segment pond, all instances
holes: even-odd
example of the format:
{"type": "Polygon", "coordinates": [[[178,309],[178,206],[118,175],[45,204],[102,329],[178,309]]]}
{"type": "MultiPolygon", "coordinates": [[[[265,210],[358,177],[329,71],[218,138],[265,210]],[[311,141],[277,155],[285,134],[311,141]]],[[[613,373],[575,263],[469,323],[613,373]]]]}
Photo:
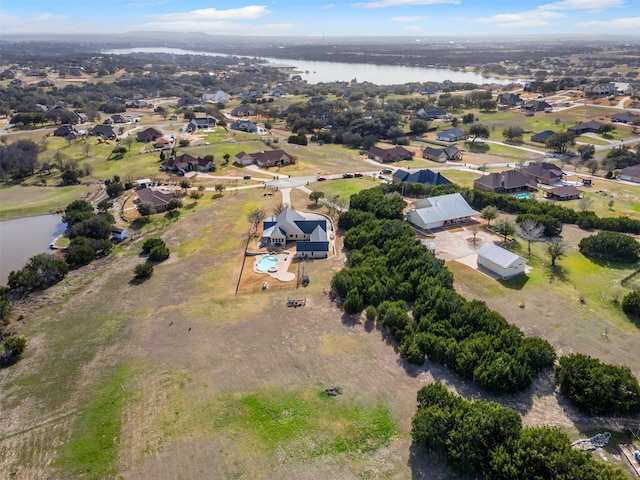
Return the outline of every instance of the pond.
{"type": "Polygon", "coordinates": [[[10,271],[18,270],[24,267],[29,258],[37,254],[50,251],[50,244],[59,236],[63,234],[67,226],[62,220],[61,215],[48,215],[26,217],[10,220],[0,221],[0,285],[6,285],[10,271]]]}

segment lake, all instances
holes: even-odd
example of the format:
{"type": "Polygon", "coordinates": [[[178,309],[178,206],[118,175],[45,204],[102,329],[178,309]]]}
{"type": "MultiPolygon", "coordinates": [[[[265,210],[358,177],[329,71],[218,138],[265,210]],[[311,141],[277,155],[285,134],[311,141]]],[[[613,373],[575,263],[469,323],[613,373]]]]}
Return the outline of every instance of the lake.
{"type": "MultiPolygon", "coordinates": [[[[475,72],[457,71],[449,69],[432,68],[392,65],[381,65],[356,63],[311,61],[258,57],[270,64],[293,67],[302,78],[311,84],[334,82],[349,82],[355,78],[359,82],[367,81],[379,85],[394,85],[415,82],[436,82],[441,83],[447,80],[454,82],[479,84],[492,83],[504,85],[516,82],[514,80],[485,77],[475,72]]],[[[135,48],[103,50],[103,54],[160,53],[164,53],[168,55],[201,55],[230,57],[228,54],[198,51],[166,47],[133,47],[135,48]]]]}
{"type": "Polygon", "coordinates": [[[50,251],[49,246],[57,237],[64,233],[66,226],[62,221],[61,215],[48,215],[36,216],[0,221],[0,285],[6,285],[10,271],[18,270],[24,267],[29,258],[37,254],[50,251]]]}

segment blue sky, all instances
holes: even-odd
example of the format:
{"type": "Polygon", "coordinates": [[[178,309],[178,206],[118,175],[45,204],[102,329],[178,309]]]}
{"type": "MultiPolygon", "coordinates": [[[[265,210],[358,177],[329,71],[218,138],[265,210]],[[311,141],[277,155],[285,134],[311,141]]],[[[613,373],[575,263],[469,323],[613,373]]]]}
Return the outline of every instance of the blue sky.
{"type": "Polygon", "coordinates": [[[0,35],[15,33],[112,33],[132,31],[159,31],[202,32],[215,34],[310,36],[407,36],[529,35],[603,34],[640,35],[640,0],[566,0],[550,1],[528,0],[359,0],[354,1],[286,0],[247,1],[193,0],[3,0],[0,4],[0,35]]]}

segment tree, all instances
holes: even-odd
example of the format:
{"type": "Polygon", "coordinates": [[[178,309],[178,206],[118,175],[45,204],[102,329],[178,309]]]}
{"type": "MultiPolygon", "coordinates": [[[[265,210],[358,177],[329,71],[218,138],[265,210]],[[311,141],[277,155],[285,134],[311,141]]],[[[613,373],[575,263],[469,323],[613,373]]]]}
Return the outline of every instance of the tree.
{"type": "Polygon", "coordinates": [[[579,251],[586,256],[619,262],[636,263],[640,258],[640,243],[631,236],[620,232],[608,231],[600,231],[599,233],[581,239],[579,243],[579,251]]]}
{"type": "Polygon", "coordinates": [[[5,340],[3,344],[4,353],[0,359],[0,364],[9,365],[13,364],[20,360],[24,351],[26,347],[26,339],[22,337],[12,336],[5,340]]]}
{"type": "Polygon", "coordinates": [[[479,101],[478,105],[480,110],[486,112],[495,112],[497,109],[497,102],[493,100],[489,99],[479,101]]]}
{"type": "Polygon", "coordinates": [[[281,212],[285,210],[286,206],[281,200],[280,202],[276,204],[273,208],[272,212],[273,216],[277,217],[281,212]]]}
{"type": "Polygon", "coordinates": [[[473,136],[472,143],[475,143],[476,138],[481,138],[485,139],[490,137],[490,131],[488,127],[482,124],[473,124],[469,129],[469,135],[473,136]]]}
{"type": "Polygon", "coordinates": [[[504,237],[504,241],[506,241],[508,236],[515,234],[515,225],[513,221],[506,218],[499,218],[496,223],[494,228],[496,232],[504,237]]]}
{"type": "Polygon", "coordinates": [[[554,267],[557,260],[563,257],[566,253],[567,249],[567,245],[564,241],[560,240],[551,240],[546,243],[546,251],[547,255],[549,255],[552,267],[554,267]]]}
{"type": "Polygon", "coordinates": [[[589,159],[585,164],[586,167],[589,171],[591,175],[595,175],[599,168],[599,164],[597,160],[595,159],[589,159]]]}
{"type": "Polygon", "coordinates": [[[578,205],[579,209],[581,212],[585,212],[589,210],[594,202],[593,198],[591,197],[584,196],[579,200],[578,205]]]}
{"type": "Polygon", "coordinates": [[[160,238],[156,237],[152,237],[145,240],[142,245],[142,249],[143,253],[148,254],[146,255],[150,254],[151,250],[156,247],[159,246],[166,246],[165,242],[160,238]]]}
{"type": "Polygon", "coordinates": [[[215,184],[214,188],[218,195],[222,195],[222,193],[225,189],[225,188],[224,184],[218,183],[216,184],[215,184]]]}
{"type": "Polygon", "coordinates": [[[309,195],[309,199],[313,201],[315,201],[315,205],[317,205],[320,198],[324,198],[325,196],[324,192],[318,191],[314,191],[309,195]]]}
{"type": "Polygon", "coordinates": [[[107,213],[109,209],[113,206],[113,202],[112,202],[107,199],[103,199],[97,204],[97,208],[99,212],[103,213],[107,213]]]}
{"type": "Polygon", "coordinates": [[[225,153],[223,156],[224,161],[223,166],[229,165],[228,164],[230,160],[230,155],[229,153],[225,153]]]}
{"type": "Polygon", "coordinates": [[[564,154],[568,151],[571,146],[575,145],[575,135],[570,132],[556,132],[548,138],[545,144],[546,148],[553,150],[556,154],[564,154]]]}
{"type": "Polygon", "coordinates": [[[541,239],[543,235],[544,227],[540,224],[536,222],[532,219],[525,219],[518,225],[516,231],[517,235],[528,243],[528,257],[531,258],[531,243],[537,241],[541,239]]]}
{"type": "Polygon", "coordinates": [[[143,281],[149,278],[153,275],[154,268],[152,264],[148,262],[144,262],[135,266],[134,271],[134,278],[139,281],[143,281]]]}
{"type": "Polygon", "coordinates": [[[153,203],[146,201],[147,202],[142,202],[138,204],[138,212],[139,212],[141,216],[146,217],[157,213],[153,203]]]}
{"type": "Polygon", "coordinates": [[[490,205],[485,207],[484,207],[481,212],[481,218],[487,220],[487,225],[490,225],[491,221],[495,219],[497,217],[498,211],[497,207],[490,205]]]}
{"type": "Polygon", "coordinates": [[[502,134],[505,139],[509,141],[521,140],[524,131],[521,127],[517,126],[509,126],[503,130],[502,134]]]}
{"type": "Polygon", "coordinates": [[[462,120],[463,124],[473,124],[475,120],[475,116],[473,113],[469,113],[462,116],[462,120]]]}
{"type": "Polygon", "coordinates": [[[111,182],[106,186],[106,192],[109,197],[116,197],[122,193],[125,190],[123,185],[121,183],[111,182]]]}
{"type": "Polygon", "coordinates": [[[248,212],[247,217],[251,225],[251,235],[253,235],[266,216],[266,212],[263,208],[255,207],[248,212]]]}
{"type": "Polygon", "coordinates": [[[69,270],[69,266],[64,260],[56,258],[52,255],[44,253],[31,257],[25,266],[21,270],[9,272],[8,285],[11,290],[20,290],[25,291],[45,289],[59,282],[65,277],[69,270]]]}
{"type": "Polygon", "coordinates": [[[155,245],[150,251],[148,257],[149,261],[158,262],[164,261],[170,256],[170,252],[167,246],[162,241],[162,244],[155,245]]]}
{"type": "Polygon", "coordinates": [[[169,202],[167,206],[168,212],[169,210],[170,215],[173,215],[173,212],[178,209],[183,207],[183,204],[181,200],[177,198],[172,198],[169,202]]]}
{"type": "Polygon", "coordinates": [[[640,316],[640,290],[633,290],[623,297],[622,304],[622,309],[626,314],[631,315],[640,316]]]}
{"type": "Polygon", "coordinates": [[[578,154],[579,153],[580,154],[580,158],[581,162],[585,162],[589,160],[594,156],[595,152],[595,146],[591,144],[582,144],[577,147],[578,154]]]}
{"type": "Polygon", "coordinates": [[[191,185],[190,186],[190,182],[187,180],[181,180],[179,185],[181,189],[183,189],[185,194],[186,194],[191,185]]]}
{"type": "Polygon", "coordinates": [[[74,225],[90,218],[94,215],[94,208],[90,203],[84,200],[75,200],[68,205],[65,209],[62,218],[63,222],[67,223],[67,226],[70,227],[74,225]]]}
{"type": "Polygon", "coordinates": [[[10,292],[9,288],[5,286],[0,286],[0,326],[5,326],[9,323],[9,319],[11,315],[13,308],[13,303],[10,292]]]}
{"type": "Polygon", "coordinates": [[[421,119],[414,119],[410,124],[410,129],[412,133],[417,134],[421,134],[427,132],[429,128],[429,122],[425,120],[421,119]]]}

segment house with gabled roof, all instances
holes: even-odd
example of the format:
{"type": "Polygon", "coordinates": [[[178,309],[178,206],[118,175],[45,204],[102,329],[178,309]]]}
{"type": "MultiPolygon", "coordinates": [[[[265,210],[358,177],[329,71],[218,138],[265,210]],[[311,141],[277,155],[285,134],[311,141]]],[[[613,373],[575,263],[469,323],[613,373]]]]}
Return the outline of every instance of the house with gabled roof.
{"type": "Polygon", "coordinates": [[[137,190],[136,189],[137,198],[135,202],[137,204],[144,202],[148,202],[153,205],[157,213],[161,213],[167,211],[169,202],[175,197],[173,193],[149,188],[142,188],[137,190]]]}
{"type": "Polygon", "coordinates": [[[457,146],[454,145],[443,148],[437,148],[429,146],[425,147],[422,153],[425,159],[441,163],[445,163],[447,161],[457,161],[462,159],[462,155],[460,151],[457,146]]]}
{"type": "Polygon", "coordinates": [[[568,128],[567,130],[572,133],[576,135],[581,135],[585,133],[601,133],[605,125],[603,123],[593,120],[581,123],[568,128]]]}
{"type": "Polygon", "coordinates": [[[531,136],[531,141],[539,143],[546,143],[547,141],[555,132],[551,130],[545,130],[543,131],[538,133],[531,136]]]}
{"type": "Polygon", "coordinates": [[[383,163],[387,163],[410,159],[413,157],[413,152],[401,146],[396,146],[386,149],[373,145],[368,152],[368,157],[373,160],[383,163]]]}
{"type": "Polygon", "coordinates": [[[329,250],[329,239],[327,229],[327,221],[322,217],[315,219],[308,219],[290,207],[287,207],[275,217],[271,216],[263,222],[263,232],[260,239],[260,244],[265,247],[274,247],[285,248],[287,242],[296,242],[296,258],[327,258],[329,250]]]}
{"type": "Polygon", "coordinates": [[[423,107],[419,109],[416,113],[417,116],[421,118],[426,120],[430,120],[442,118],[446,117],[446,112],[444,108],[432,106],[426,106],[428,107],[423,107]]]}
{"type": "Polygon", "coordinates": [[[481,214],[469,205],[459,192],[445,195],[430,197],[414,203],[414,210],[407,211],[407,221],[413,225],[423,230],[429,230],[439,228],[450,225],[466,223],[471,220],[473,216],[481,214]]]}
{"type": "Polygon", "coordinates": [[[453,142],[466,139],[466,135],[462,129],[455,127],[436,133],[436,139],[440,141],[453,142]]]}
{"type": "Polygon", "coordinates": [[[174,155],[164,161],[160,168],[166,171],[181,172],[196,171],[207,172],[211,170],[214,166],[212,162],[198,157],[195,157],[187,153],[178,156],[174,155]]]}
{"type": "Polygon", "coordinates": [[[199,118],[194,118],[190,120],[186,127],[186,131],[190,134],[199,129],[206,129],[211,128],[216,126],[216,119],[209,117],[201,117],[199,118]]]}
{"type": "Polygon", "coordinates": [[[497,103],[501,105],[514,106],[521,105],[523,102],[519,94],[517,94],[510,92],[498,94],[497,99],[497,103]]]}
{"type": "Polygon", "coordinates": [[[239,165],[244,166],[254,164],[262,168],[267,168],[277,166],[283,166],[293,164],[295,163],[295,158],[283,150],[279,149],[274,150],[269,150],[250,154],[243,152],[239,152],[235,157],[234,162],[239,165]]]}
{"type": "Polygon", "coordinates": [[[624,112],[617,113],[611,116],[612,122],[630,124],[639,119],[640,119],[640,115],[630,112],[626,111],[624,112]]]}
{"type": "Polygon", "coordinates": [[[435,172],[429,169],[423,169],[410,172],[402,169],[398,169],[393,173],[392,180],[393,183],[414,183],[426,185],[434,185],[432,186],[448,184],[452,183],[439,172],[435,172]]]}
{"type": "Polygon", "coordinates": [[[242,117],[255,116],[257,112],[256,107],[249,105],[241,105],[231,110],[230,114],[235,117],[242,117]]]}
{"type": "Polygon", "coordinates": [[[144,130],[140,132],[138,132],[137,137],[137,141],[142,142],[149,142],[154,141],[163,136],[162,132],[157,129],[153,127],[149,127],[144,130]]]}
{"type": "Polygon", "coordinates": [[[633,182],[640,183],[640,165],[635,165],[624,168],[620,172],[620,179],[633,182]]]}
{"type": "Polygon", "coordinates": [[[250,133],[255,133],[259,130],[256,124],[250,120],[238,119],[230,124],[229,127],[233,130],[235,130],[250,133]]]}
{"type": "Polygon", "coordinates": [[[512,193],[527,192],[532,192],[537,190],[537,183],[531,178],[516,170],[506,170],[508,171],[490,173],[482,176],[474,181],[474,188],[487,192],[508,194],[512,193]]]}
{"type": "Polygon", "coordinates": [[[522,109],[533,112],[538,111],[545,111],[545,109],[550,109],[553,107],[549,103],[544,100],[532,99],[522,104],[522,109]]]}
{"type": "Polygon", "coordinates": [[[581,198],[582,191],[574,186],[570,185],[563,185],[565,186],[560,186],[547,191],[546,194],[547,198],[561,201],[577,199],[581,198]]]}
{"type": "Polygon", "coordinates": [[[504,279],[511,278],[525,273],[526,265],[526,259],[492,243],[485,243],[477,252],[477,264],[479,268],[485,268],[496,274],[499,278],[504,279]]]}
{"type": "Polygon", "coordinates": [[[552,163],[546,162],[534,162],[536,163],[531,163],[523,167],[520,172],[534,180],[535,182],[550,185],[552,185],[560,181],[565,174],[560,167],[552,163]]]}
{"type": "Polygon", "coordinates": [[[70,124],[63,124],[54,130],[53,135],[59,137],[63,137],[76,136],[78,135],[78,131],[74,125],[70,124]]]}
{"type": "Polygon", "coordinates": [[[90,133],[91,135],[104,137],[108,139],[115,139],[117,135],[115,130],[113,126],[102,124],[97,125],[90,129],[90,133]]]}

